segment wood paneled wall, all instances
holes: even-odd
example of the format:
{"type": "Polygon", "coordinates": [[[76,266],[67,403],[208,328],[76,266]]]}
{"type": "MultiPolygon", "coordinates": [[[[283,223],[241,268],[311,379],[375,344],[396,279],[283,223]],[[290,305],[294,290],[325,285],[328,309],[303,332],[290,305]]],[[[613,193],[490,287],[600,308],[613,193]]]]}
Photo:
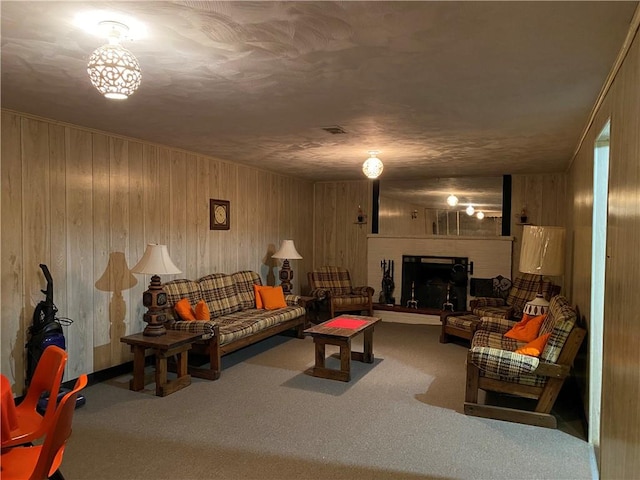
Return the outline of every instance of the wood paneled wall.
{"type": "Polygon", "coordinates": [[[179,150],[3,110],[2,115],[2,177],[1,296],[2,372],[15,381],[14,392],[22,393],[25,371],[25,343],[35,305],[45,297],[40,291],[46,284],[38,264],[47,263],[54,279],[54,300],[61,316],[69,317],[75,322],[65,330],[69,356],[66,379],[119,364],[132,358],[118,337],[143,330],[141,293],[147,288],[150,277],[130,275],[129,269],[141,258],[147,243],[166,243],[173,261],[184,273],[166,278],[197,278],[212,272],[233,272],[245,269],[257,270],[265,281],[277,279],[277,269],[269,258],[283,239],[293,239],[304,259],[293,262],[295,293],[306,284],[306,273],[313,265],[313,187],[312,183],[179,150]],[[231,230],[209,231],[209,198],[225,199],[231,201],[231,230]]]}
{"type": "Polygon", "coordinates": [[[433,229],[431,225],[432,219],[427,223],[425,208],[418,205],[408,203],[389,197],[380,197],[379,204],[379,233],[385,235],[428,235],[433,233],[433,229]],[[411,214],[415,211],[416,218],[412,218],[411,214]]]}
{"type": "Polygon", "coordinates": [[[569,236],[573,243],[573,255],[571,261],[571,296],[589,323],[591,295],[604,295],[604,332],[599,462],[601,478],[610,479],[637,478],[640,467],[640,417],[638,406],[640,395],[640,350],[637,345],[640,334],[640,297],[637,292],[640,281],[640,251],[638,247],[640,235],[640,39],[636,36],[609,90],[600,106],[569,171],[569,236]],[[591,266],[593,195],[594,145],[597,137],[609,118],[611,121],[606,274],[604,292],[591,292],[591,266]]]}
{"type": "MultiPolygon", "coordinates": [[[[534,225],[555,226],[565,226],[567,221],[566,173],[556,173],[554,174],[526,175],[512,175],[512,203],[511,234],[514,238],[513,249],[512,278],[515,278],[518,274],[523,226],[520,222],[520,212],[524,208],[528,217],[527,222],[534,225]]],[[[557,277],[553,278],[554,283],[564,286],[562,291],[566,296],[567,275],[563,277],[557,277]]],[[[565,266],[565,273],[569,267],[565,266]]]]}
{"type": "Polygon", "coordinates": [[[371,231],[371,214],[372,182],[367,180],[360,181],[328,182],[320,182],[315,184],[314,205],[313,215],[314,219],[314,266],[333,265],[349,268],[353,285],[366,285],[367,277],[367,236],[371,231]],[[356,224],[357,219],[358,205],[367,216],[367,224],[356,224]]]}

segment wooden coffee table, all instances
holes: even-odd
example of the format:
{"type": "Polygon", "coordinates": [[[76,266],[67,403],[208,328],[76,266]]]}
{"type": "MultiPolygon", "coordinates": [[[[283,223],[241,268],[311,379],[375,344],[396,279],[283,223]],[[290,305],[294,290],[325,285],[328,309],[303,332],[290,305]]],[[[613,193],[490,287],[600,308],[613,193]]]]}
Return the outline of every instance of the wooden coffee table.
{"type": "Polygon", "coordinates": [[[166,396],[191,384],[191,376],[187,373],[188,357],[188,351],[191,347],[192,343],[201,339],[202,334],[167,330],[166,334],[159,336],[145,336],[141,333],[130,335],[119,339],[123,343],[129,344],[134,357],[134,365],[133,378],[130,382],[130,389],[134,391],[144,390],[145,380],[144,370],[145,364],[145,354],[147,349],[152,349],[156,359],[155,372],[156,396],[166,396]],[[167,359],[175,354],[177,358],[177,378],[173,380],[167,380],[167,359]]]}
{"type": "Polygon", "coordinates": [[[312,336],[315,346],[315,366],[304,372],[314,376],[347,382],[351,380],[350,369],[350,361],[355,360],[367,363],[373,363],[374,359],[373,350],[373,337],[374,325],[382,319],[376,317],[349,315],[341,315],[323,323],[304,330],[304,334],[312,336]],[[340,359],[341,365],[340,370],[330,369],[325,366],[325,348],[326,344],[340,346],[340,359]],[[360,333],[364,333],[364,352],[351,352],[351,339],[360,333]]]}

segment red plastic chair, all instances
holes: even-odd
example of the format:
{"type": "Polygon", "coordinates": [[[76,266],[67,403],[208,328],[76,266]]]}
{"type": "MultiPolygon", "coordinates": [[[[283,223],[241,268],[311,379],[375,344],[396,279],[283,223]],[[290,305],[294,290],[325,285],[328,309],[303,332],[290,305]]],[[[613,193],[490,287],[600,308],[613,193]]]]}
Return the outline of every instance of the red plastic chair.
{"type": "Polygon", "coordinates": [[[68,356],[66,351],[54,345],[45,348],[37,365],[26,395],[22,402],[16,408],[16,413],[18,424],[18,428],[12,431],[10,440],[2,443],[2,449],[10,447],[29,443],[43,436],[49,428],[56,409],[56,398],[59,390],[68,356]],[[48,401],[44,416],[40,415],[37,411],[38,402],[43,392],[49,392],[52,401],[48,401]]]}
{"type": "Polygon", "coordinates": [[[36,446],[20,446],[4,450],[0,457],[2,471],[0,476],[4,480],[43,480],[56,475],[61,476],[58,470],[61,464],[65,446],[72,430],[72,421],[78,392],[86,386],[88,379],[86,374],[82,374],[78,379],[72,391],[66,394],[60,402],[55,412],[49,429],[46,433],[44,443],[36,446]]]}

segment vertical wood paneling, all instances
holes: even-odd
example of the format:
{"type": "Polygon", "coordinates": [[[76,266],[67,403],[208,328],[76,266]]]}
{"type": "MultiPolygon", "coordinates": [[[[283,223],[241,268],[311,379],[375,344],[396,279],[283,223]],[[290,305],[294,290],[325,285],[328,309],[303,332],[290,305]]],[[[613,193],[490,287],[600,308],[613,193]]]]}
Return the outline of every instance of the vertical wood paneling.
{"type": "Polygon", "coordinates": [[[362,206],[364,212],[370,216],[371,210],[371,184],[368,180],[350,182],[324,182],[316,183],[314,187],[314,267],[326,265],[336,265],[348,268],[354,284],[365,285],[367,278],[367,235],[370,231],[370,222],[362,226],[355,224],[358,205],[362,206]]]}
{"type": "MultiPolygon", "coordinates": [[[[128,304],[129,308],[127,320],[127,334],[139,332],[144,329],[145,325],[142,318],[146,310],[139,300],[148,286],[139,281],[131,287],[129,281],[133,276],[128,270],[134,266],[143,255],[146,247],[145,235],[144,204],[144,153],[143,144],[136,142],[128,142],[128,149],[129,169],[128,173],[129,181],[129,211],[128,260],[127,264],[122,265],[122,276],[118,283],[120,288],[129,295],[128,304]]],[[[122,353],[121,359],[125,362],[128,357],[129,347],[119,342],[122,353]]]]}
{"type": "Polygon", "coordinates": [[[112,325],[118,317],[118,312],[123,310],[124,299],[121,292],[115,292],[110,263],[110,259],[116,260],[117,256],[112,256],[110,250],[110,226],[111,222],[109,190],[109,173],[110,169],[109,152],[109,139],[106,135],[92,134],[92,153],[93,157],[92,166],[92,200],[94,233],[93,237],[94,281],[93,297],[94,313],[93,343],[94,347],[94,369],[99,370],[105,368],[112,364],[111,344],[115,337],[112,333],[112,325]]]}
{"type": "Polygon", "coordinates": [[[1,337],[2,344],[0,348],[2,355],[0,366],[2,373],[15,382],[14,391],[19,392],[23,389],[25,381],[25,352],[24,347],[27,322],[23,309],[24,299],[23,274],[23,253],[22,212],[23,206],[21,146],[21,117],[3,113],[1,120],[1,192],[1,216],[2,226],[0,266],[2,275],[2,288],[0,289],[1,337]]]}
{"type": "Polygon", "coordinates": [[[67,349],[69,356],[66,373],[69,378],[75,378],[82,373],[93,370],[93,356],[94,300],[93,296],[94,274],[92,184],[92,139],[90,133],[74,128],[67,128],[66,133],[67,156],[66,161],[66,177],[67,193],[66,197],[68,277],[67,290],[67,301],[69,317],[74,320],[67,336],[67,349]]]}
{"type": "Polygon", "coordinates": [[[293,238],[305,259],[294,263],[297,290],[313,260],[312,236],[313,190],[312,183],[181,151],[3,111],[2,116],[2,273],[2,372],[16,382],[16,393],[22,393],[24,385],[26,328],[30,325],[34,305],[43,297],[39,290],[45,286],[37,264],[48,262],[54,278],[54,298],[61,314],[75,320],[65,331],[69,356],[66,378],[76,378],[80,372],[90,373],[130,360],[130,354],[119,341],[120,336],[144,328],[142,295],[151,278],[130,273],[130,268],[139,260],[148,242],[168,244],[170,254],[183,273],[169,278],[196,278],[214,272],[230,273],[242,269],[258,270],[266,281],[269,271],[266,265],[282,238],[293,238]],[[233,208],[230,231],[209,231],[209,198],[229,199],[233,208]],[[26,277],[22,271],[27,260],[34,266],[26,277]]]}
{"type": "Polygon", "coordinates": [[[39,264],[49,264],[50,244],[50,213],[48,206],[50,193],[49,176],[49,133],[47,123],[30,119],[22,119],[22,126],[23,202],[23,238],[39,239],[30,243],[23,249],[25,291],[27,295],[24,307],[30,319],[36,305],[43,297],[40,290],[45,288],[46,282],[41,272],[39,264]]]}

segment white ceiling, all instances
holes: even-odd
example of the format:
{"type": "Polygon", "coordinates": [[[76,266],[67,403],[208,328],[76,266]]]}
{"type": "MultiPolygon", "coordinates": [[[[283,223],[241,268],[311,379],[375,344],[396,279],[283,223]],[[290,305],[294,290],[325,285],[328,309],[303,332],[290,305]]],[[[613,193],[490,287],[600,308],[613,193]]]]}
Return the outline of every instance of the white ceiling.
{"type": "Polygon", "coordinates": [[[638,2],[214,2],[16,2],[2,1],[2,107],[159,143],[313,180],[362,179],[361,165],[370,150],[378,150],[386,168],[381,179],[554,172],[566,169],[601,87],[619,51],[638,2]],[[138,57],[143,73],[141,88],[126,101],[104,100],[90,84],[85,68],[90,53],[104,42],[72,24],[76,13],[102,9],[130,16],[147,25],[148,37],[124,44],[138,57]],[[339,125],[348,133],[332,136],[321,127],[339,125]]]}

